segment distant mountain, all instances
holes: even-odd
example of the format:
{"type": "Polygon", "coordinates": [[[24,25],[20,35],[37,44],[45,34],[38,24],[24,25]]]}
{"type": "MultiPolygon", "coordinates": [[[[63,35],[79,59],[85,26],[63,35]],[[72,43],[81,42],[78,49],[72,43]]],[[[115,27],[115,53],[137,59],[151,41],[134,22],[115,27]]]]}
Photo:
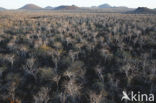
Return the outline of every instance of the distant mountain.
{"type": "Polygon", "coordinates": [[[111,8],[113,7],[108,4],[101,4],[103,5],[99,5],[98,8],[111,8]]]}
{"type": "Polygon", "coordinates": [[[32,4],[28,4],[24,6],[19,9],[30,10],[38,10],[42,9],[42,8],[36,5],[32,4]]]}
{"type": "Polygon", "coordinates": [[[156,14],[156,10],[151,9],[144,7],[139,7],[133,11],[127,13],[140,14],[156,14]]]}
{"type": "Polygon", "coordinates": [[[113,8],[127,8],[129,7],[123,6],[113,6],[113,8]]]}
{"type": "Polygon", "coordinates": [[[96,6],[91,6],[91,8],[99,8],[96,6]]]}
{"type": "Polygon", "coordinates": [[[93,6],[90,8],[94,8],[92,7],[97,8],[102,8],[100,9],[105,8],[119,8],[120,9],[129,8],[125,6],[112,6],[106,3],[107,4],[103,4],[96,7],[97,6],[93,6]]]}
{"type": "Polygon", "coordinates": [[[55,9],[53,7],[49,6],[45,7],[44,9],[50,10],[55,9]]]}
{"type": "Polygon", "coordinates": [[[7,10],[4,8],[0,7],[0,10],[7,10]]]}
{"type": "Polygon", "coordinates": [[[61,5],[63,6],[59,6],[53,9],[58,10],[76,10],[80,8],[74,5],[70,6],[61,5]]]}

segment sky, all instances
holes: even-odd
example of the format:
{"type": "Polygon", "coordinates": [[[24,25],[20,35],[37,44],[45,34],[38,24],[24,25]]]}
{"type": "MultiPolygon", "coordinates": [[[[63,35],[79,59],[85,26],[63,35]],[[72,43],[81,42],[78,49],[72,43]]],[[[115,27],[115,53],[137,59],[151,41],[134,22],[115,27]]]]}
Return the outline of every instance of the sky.
{"type": "Polygon", "coordinates": [[[35,4],[41,7],[51,6],[54,7],[61,5],[76,5],[81,7],[85,7],[96,6],[106,3],[110,4],[112,6],[126,6],[131,8],[144,7],[152,8],[156,8],[156,0],[0,0],[0,7],[3,7],[9,9],[16,9],[21,7],[25,5],[26,4],[35,4]]]}

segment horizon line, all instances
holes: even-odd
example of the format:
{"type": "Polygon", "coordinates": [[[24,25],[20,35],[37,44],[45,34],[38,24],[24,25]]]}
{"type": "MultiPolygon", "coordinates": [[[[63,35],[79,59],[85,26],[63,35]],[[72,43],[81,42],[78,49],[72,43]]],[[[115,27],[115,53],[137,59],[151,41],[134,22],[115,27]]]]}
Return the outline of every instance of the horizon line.
{"type": "MultiPolygon", "coordinates": [[[[85,6],[79,6],[74,4],[70,5],[61,5],[53,6],[49,5],[45,6],[41,6],[34,3],[28,3],[24,5],[16,8],[9,8],[11,9],[1,6],[0,7],[8,10],[12,10],[21,9],[19,8],[23,7],[27,5],[31,5],[30,4],[38,6],[42,8],[48,7],[48,6],[52,7],[56,8],[54,7],[63,6],[70,6],[74,5],[79,7],[81,8],[85,7],[83,8],[87,7],[85,8],[97,7],[101,5],[107,4],[111,6],[112,7],[122,7],[133,8],[134,9],[134,7],[125,6],[121,5],[122,6],[113,6],[107,3],[104,3],[99,5],[85,6]]],[[[144,6],[137,6],[139,7],[135,7],[136,8],[140,7],[144,7],[152,9],[156,9],[154,8],[152,8],[144,6]]]]}

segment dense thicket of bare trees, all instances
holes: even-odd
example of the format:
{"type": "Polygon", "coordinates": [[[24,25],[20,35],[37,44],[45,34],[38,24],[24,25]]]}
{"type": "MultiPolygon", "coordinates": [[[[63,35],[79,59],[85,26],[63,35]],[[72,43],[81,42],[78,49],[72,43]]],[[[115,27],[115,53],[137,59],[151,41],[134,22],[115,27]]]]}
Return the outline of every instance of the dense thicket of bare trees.
{"type": "Polygon", "coordinates": [[[0,103],[15,103],[15,101],[19,103],[120,103],[123,90],[130,91],[140,91],[144,93],[156,93],[156,48],[156,15],[139,15],[117,14],[102,14],[68,13],[32,13],[6,13],[2,12],[0,15],[0,103]]]}

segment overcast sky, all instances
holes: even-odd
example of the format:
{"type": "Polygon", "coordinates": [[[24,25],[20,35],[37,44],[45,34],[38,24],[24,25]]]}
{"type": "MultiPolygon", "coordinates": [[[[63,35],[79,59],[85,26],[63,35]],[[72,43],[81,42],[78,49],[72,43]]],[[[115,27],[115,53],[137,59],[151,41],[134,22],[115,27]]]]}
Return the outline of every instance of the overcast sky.
{"type": "Polygon", "coordinates": [[[107,3],[113,6],[125,6],[133,8],[142,7],[156,8],[156,0],[0,0],[0,7],[3,7],[9,9],[16,9],[21,7],[26,4],[32,3],[42,7],[51,6],[53,7],[61,5],[72,5],[72,4],[82,7],[97,6],[101,4],[107,3]]]}

